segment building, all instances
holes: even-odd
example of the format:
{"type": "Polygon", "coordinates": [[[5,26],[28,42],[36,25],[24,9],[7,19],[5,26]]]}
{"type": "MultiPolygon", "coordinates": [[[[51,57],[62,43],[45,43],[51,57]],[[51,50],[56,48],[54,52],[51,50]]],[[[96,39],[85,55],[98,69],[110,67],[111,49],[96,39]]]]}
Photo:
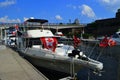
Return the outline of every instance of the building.
{"type": "Polygon", "coordinates": [[[96,37],[97,36],[110,35],[111,35],[120,29],[120,10],[119,8],[116,14],[115,18],[110,18],[106,19],[96,20],[95,22],[88,24],[87,25],[85,29],[86,34],[87,33],[92,34],[96,37]]]}

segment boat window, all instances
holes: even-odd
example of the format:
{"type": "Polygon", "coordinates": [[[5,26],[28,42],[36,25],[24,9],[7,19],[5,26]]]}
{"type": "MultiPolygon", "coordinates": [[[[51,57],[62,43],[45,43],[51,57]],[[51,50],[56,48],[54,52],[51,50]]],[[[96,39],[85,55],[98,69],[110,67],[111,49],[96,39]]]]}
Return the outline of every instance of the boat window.
{"type": "Polygon", "coordinates": [[[40,40],[32,40],[32,44],[35,45],[40,45],[41,44],[40,40]]]}
{"type": "Polygon", "coordinates": [[[24,40],[26,41],[26,47],[32,47],[34,45],[41,45],[41,42],[39,38],[30,38],[32,39],[28,39],[24,40]]]}
{"type": "Polygon", "coordinates": [[[68,44],[72,44],[73,42],[73,40],[68,38],[64,38],[58,37],[60,38],[57,38],[59,44],[63,44],[61,43],[68,44]]]}
{"type": "Polygon", "coordinates": [[[33,45],[40,45],[41,43],[41,42],[39,38],[31,38],[30,41],[32,44],[33,45]]]}

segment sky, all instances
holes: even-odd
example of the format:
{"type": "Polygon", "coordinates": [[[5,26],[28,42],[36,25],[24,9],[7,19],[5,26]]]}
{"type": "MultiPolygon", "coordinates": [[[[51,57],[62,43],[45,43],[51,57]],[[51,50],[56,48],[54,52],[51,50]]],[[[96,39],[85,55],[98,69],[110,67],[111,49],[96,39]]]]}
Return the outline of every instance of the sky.
{"type": "Polygon", "coordinates": [[[75,19],[77,19],[81,22],[79,23],[90,23],[95,21],[96,20],[110,18],[114,18],[117,11],[120,7],[120,0],[0,0],[0,23],[22,23],[26,20],[30,18],[45,19],[46,19],[50,22],[48,23],[65,23],[74,22],[75,19]]]}

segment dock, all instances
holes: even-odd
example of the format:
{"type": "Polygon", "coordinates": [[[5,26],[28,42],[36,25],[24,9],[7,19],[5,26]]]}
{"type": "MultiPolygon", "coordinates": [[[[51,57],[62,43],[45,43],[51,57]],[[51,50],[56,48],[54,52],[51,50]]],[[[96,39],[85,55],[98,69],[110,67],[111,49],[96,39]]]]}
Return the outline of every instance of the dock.
{"type": "Polygon", "coordinates": [[[10,48],[9,48],[4,45],[0,45],[0,80],[50,80],[48,79],[39,71],[31,64],[25,59],[23,58],[16,52],[10,48]]]}

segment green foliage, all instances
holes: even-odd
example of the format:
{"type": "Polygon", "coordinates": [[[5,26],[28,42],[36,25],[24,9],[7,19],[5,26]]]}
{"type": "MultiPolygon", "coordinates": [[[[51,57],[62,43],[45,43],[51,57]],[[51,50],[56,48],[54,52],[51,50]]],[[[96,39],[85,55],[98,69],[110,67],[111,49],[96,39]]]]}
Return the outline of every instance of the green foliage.
{"type": "Polygon", "coordinates": [[[87,39],[93,35],[91,34],[86,33],[82,34],[83,38],[87,39]]]}
{"type": "Polygon", "coordinates": [[[71,32],[67,33],[69,34],[64,34],[68,37],[73,37],[73,33],[71,32]]]}
{"type": "MultiPolygon", "coordinates": [[[[77,33],[75,34],[71,32],[70,32],[67,34],[64,35],[70,38],[74,36],[72,35],[76,35],[79,39],[81,37],[81,33],[77,33]]],[[[83,38],[88,39],[89,37],[93,37],[94,35],[86,33],[82,34],[83,38]]]]}

